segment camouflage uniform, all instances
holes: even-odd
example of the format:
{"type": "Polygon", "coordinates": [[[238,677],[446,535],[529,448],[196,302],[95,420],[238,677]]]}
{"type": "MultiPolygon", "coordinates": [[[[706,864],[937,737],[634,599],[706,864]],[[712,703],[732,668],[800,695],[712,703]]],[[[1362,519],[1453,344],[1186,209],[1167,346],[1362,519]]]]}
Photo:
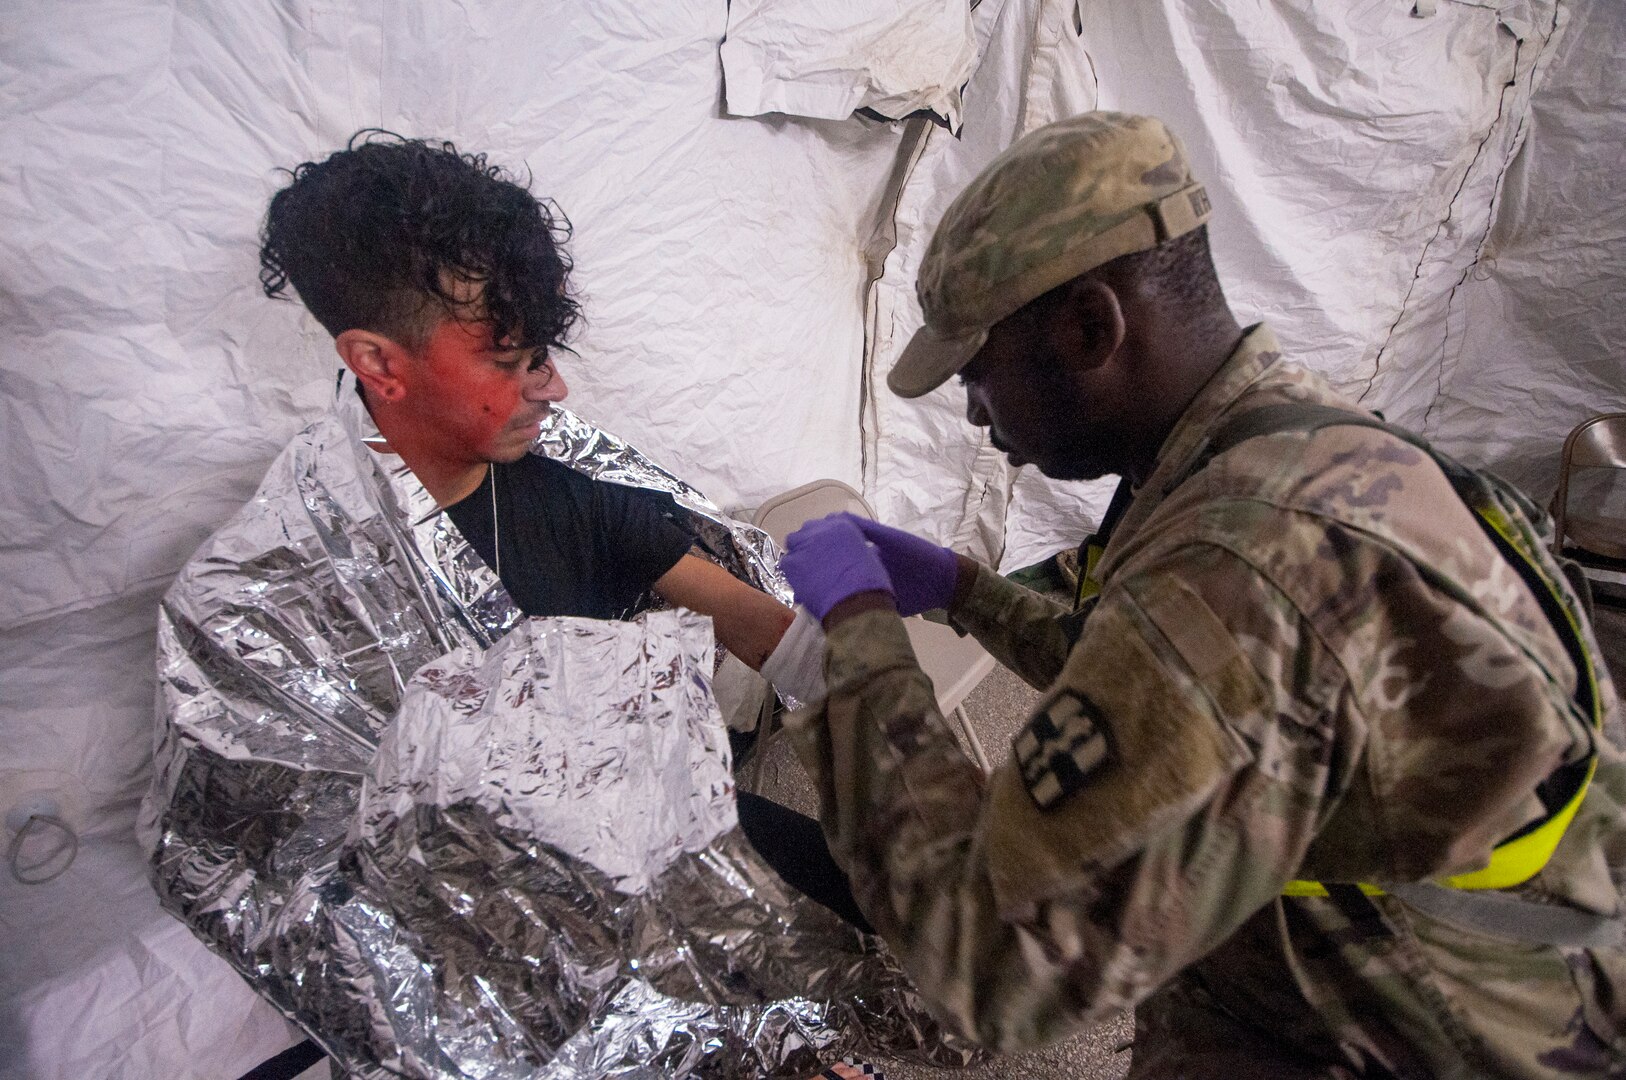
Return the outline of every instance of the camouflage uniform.
{"type": "MultiPolygon", "coordinates": [[[[828,700],[790,722],[820,793],[825,827],[861,905],[922,990],[953,1025],[986,1044],[1011,1050],[1043,1043],[1137,1005],[1134,1076],[1626,1077],[1626,951],[1524,945],[1458,930],[1394,899],[1282,898],[1288,880],[1400,883],[1479,869],[1499,840],[1544,813],[1533,788],[1563,763],[1585,757],[1595,740],[1568,703],[1578,674],[1534,599],[1426,454],[1381,431],[1345,426],[1251,438],[1186,476],[1209,436],[1230,418],[1262,405],[1301,400],[1354,409],[1315,376],[1281,362],[1269,328],[1256,327],[1185,412],[1111,539],[1097,573],[1103,587],[1086,620],[984,569],[950,615],[1045,697],[1005,763],[986,779],[955,745],[895,614],[870,611],[838,624],[829,637],[828,700]],[[1071,772],[1034,768],[1035,740],[1071,750],[1071,772]]],[[[1608,715],[1596,778],[1553,858],[1518,895],[1606,915],[1619,912],[1626,855],[1626,742],[1606,675],[1608,715]]]]}

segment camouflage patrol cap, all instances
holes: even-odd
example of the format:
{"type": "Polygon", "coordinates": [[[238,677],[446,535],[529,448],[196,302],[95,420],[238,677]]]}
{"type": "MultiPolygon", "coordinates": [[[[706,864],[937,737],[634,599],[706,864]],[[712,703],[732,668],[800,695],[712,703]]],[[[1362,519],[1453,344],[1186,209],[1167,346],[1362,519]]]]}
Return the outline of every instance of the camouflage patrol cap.
{"type": "Polygon", "coordinates": [[[1209,219],[1210,205],[1204,187],[1193,180],[1181,142],[1156,118],[1101,111],[1081,114],[1032,131],[1002,153],[953,201],[936,228],[917,281],[917,294],[926,320],[889,374],[888,385],[903,398],[924,395],[959,371],[985,342],[989,327],[1049,290],[1117,257],[1150,249],[1194,229],[1209,219]]]}

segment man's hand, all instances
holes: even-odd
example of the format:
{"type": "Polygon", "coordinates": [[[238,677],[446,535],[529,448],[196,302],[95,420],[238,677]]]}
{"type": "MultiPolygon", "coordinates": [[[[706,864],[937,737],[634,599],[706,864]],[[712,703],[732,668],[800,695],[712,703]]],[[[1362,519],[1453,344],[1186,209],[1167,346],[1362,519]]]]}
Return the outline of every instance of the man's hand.
{"type": "Polygon", "coordinates": [[[954,599],[959,574],[958,559],[954,552],[908,533],[856,515],[837,515],[851,521],[874,547],[892,584],[899,614],[909,616],[933,609],[947,608],[954,599]]]}
{"type": "Polygon", "coordinates": [[[823,622],[837,605],[855,596],[878,593],[885,606],[892,606],[893,586],[880,557],[848,515],[837,514],[808,523],[787,538],[785,555],[779,564],[794,592],[796,599],[823,622]]]}

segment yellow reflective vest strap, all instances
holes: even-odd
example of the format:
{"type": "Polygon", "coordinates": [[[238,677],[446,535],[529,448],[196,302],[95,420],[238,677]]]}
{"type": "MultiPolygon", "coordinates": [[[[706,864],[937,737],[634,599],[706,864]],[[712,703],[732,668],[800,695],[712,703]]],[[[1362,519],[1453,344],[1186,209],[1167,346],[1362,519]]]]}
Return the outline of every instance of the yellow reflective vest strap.
{"type": "Polygon", "coordinates": [[[1110,537],[1127,508],[1133,502],[1134,489],[1126,476],[1120,480],[1105,511],[1099,528],[1086,539],[1080,549],[1078,584],[1074,599],[1074,611],[1082,611],[1086,602],[1100,593],[1099,566],[1110,537]]]}
{"type": "Polygon", "coordinates": [[[1099,594],[1100,586],[1097,574],[1097,568],[1105,549],[1092,538],[1083,547],[1083,557],[1080,561],[1080,570],[1074,604],[1075,611],[1081,609],[1087,600],[1099,594]]]}
{"type": "MultiPolygon", "coordinates": [[[[1486,890],[1511,888],[1533,878],[1548,862],[1582,803],[1597,766],[1595,754],[1589,763],[1585,779],[1568,802],[1534,830],[1496,847],[1487,866],[1481,870],[1442,879],[1436,883],[1455,889],[1486,890]]],[[[1328,890],[1319,881],[1289,881],[1282,890],[1282,895],[1292,897],[1328,897],[1328,890]]],[[[1368,896],[1384,895],[1384,891],[1376,885],[1358,883],[1360,890],[1368,896]]]]}

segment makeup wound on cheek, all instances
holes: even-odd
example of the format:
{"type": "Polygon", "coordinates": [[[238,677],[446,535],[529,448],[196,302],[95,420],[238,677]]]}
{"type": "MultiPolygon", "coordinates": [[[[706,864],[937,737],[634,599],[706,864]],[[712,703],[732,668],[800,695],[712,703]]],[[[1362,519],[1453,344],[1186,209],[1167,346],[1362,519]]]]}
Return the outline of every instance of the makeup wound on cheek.
{"type": "Polygon", "coordinates": [[[521,387],[516,381],[490,379],[472,365],[451,371],[448,375],[447,388],[455,399],[466,403],[472,416],[474,428],[470,433],[479,446],[485,447],[508,426],[521,402],[521,387]]]}
{"type": "Polygon", "coordinates": [[[520,404],[521,395],[517,386],[501,386],[497,387],[486,387],[481,399],[481,424],[480,435],[482,444],[487,444],[503,432],[508,426],[520,404]]]}

